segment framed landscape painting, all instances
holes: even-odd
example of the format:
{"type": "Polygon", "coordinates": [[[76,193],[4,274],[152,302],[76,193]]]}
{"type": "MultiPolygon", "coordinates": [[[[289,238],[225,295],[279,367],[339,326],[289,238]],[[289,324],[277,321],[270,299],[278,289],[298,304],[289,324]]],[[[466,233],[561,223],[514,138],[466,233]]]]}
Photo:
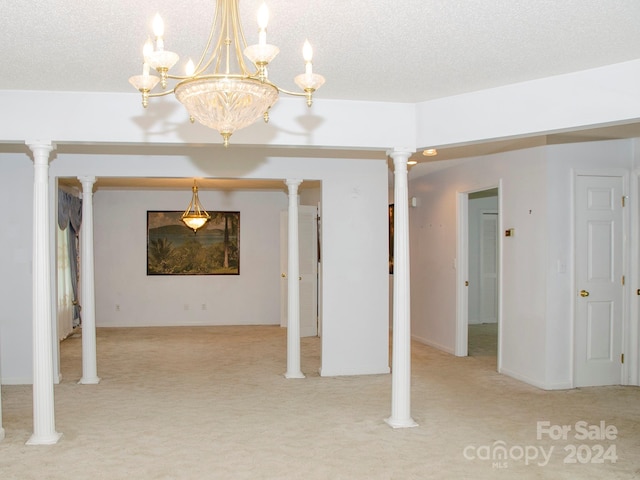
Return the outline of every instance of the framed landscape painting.
{"type": "Polygon", "coordinates": [[[147,211],[147,275],[240,275],[240,250],[239,246],[240,230],[240,212],[220,211],[209,212],[212,219],[195,233],[181,221],[182,211],[147,211]]]}

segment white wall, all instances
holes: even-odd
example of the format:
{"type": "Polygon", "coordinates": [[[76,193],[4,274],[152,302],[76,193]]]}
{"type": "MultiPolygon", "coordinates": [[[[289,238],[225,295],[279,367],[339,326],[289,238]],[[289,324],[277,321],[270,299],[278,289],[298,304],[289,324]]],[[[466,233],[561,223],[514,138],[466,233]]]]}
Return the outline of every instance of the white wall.
{"type": "Polygon", "coordinates": [[[544,324],[545,302],[544,277],[544,246],[546,217],[544,196],[545,166],[543,150],[537,148],[527,150],[472,159],[457,166],[410,181],[410,196],[418,196],[421,207],[411,210],[410,226],[412,271],[412,332],[417,339],[453,353],[456,339],[456,277],[457,209],[458,193],[482,190],[502,184],[502,226],[516,229],[516,236],[502,246],[504,262],[502,268],[504,303],[501,330],[504,347],[502,351],[503,371],[534,384],[544,377],[544,368],[528,359],[537,357],[544,348],[544,324]],[[527,338],[526,345],[515,345],[520,338],[527,338]]]}
{"type": "Polygon", "coordinates": [[[33,163],[28,156],[20,154],[5,154],[0,157],[0,201],[5,207],[2,234],[0,241],[0,262],[2,274],[0,278],[0,353],[0,377],[3,384],[17,384],[30,382],[32,375],[32,350],[31,346],[32,326],[32,230],[31,213],[33,202],[33,163]]]}
{"type": "Polygon", "coordinates": [[[591,126],[633,122],[637,121],[640,108],[640,92],[637,87],[640,82],[640,59],[626,62],[529,81],[423,102],[416,105],[417,131],[417,147],[439,147],[443,145],[462,145],[492,139],[516,138],[545,133],[576,130],[591,126]]]}
{"type": "MultiPolygon", "coordinates": [[[[547,176],[549,211],[547,226],[548,233],[546,266],[547,270],[547,299],[548,303],[546,341],[546,384],[551,388],[565,388],[572,385],[571,354],[573,309],[577,290],[573,282],[573,272],[575,271],[573,230],[574,224],[573,210],[569,207],[573,201],[573,176],[577,173],[594,173],[598,174],[615,173],[628,176],[631,169],[633,154],[633,143],[630,139],[618,141],[592,142],[578,144],[550,146],[546,148],[548,163],[547,176]],[[566,265],[566,272],[560,272],[559,264],[566,265]]],[[[625,275],[630,275],[632,269],[638,267],[630,265],[628,251],[624,253],[625,262],[625,275]]],[[[631,285],[627,284],[627,296],[631,285]]]]}
{"type": "Polygon", "coordinates": [[[192,196],[188,188],[184,191],[133,191],[99,190],[94,194],[96,297],[96,322],[98,327],[111,326],[223,325],[279,324],[280,315],[279,290],[279,213],[287,208],[288,200],[284,191],[211,191],[200,189],[199,196],[203,206],[210,211],[219,210],[240,211],[240,275],[174,276],[146,276],[146,210],[184,210],[192,196]]]}
{"type": "MultiPolygon", "coordinates": [[[[136,144],[151,143],[157,145],[215,144],[219,146],[222,142],[221,135],[198,123],[191,124],[187,111],[173,97],[153,98],[146,110],[142,107],[138,93],[57,92],[31,91],[0,91],[0,105],[12,115],[0,120],[0,141],[22,142],[26,139],[51,140],[60,143],[136,144]]],[[[234,133],[231,139],[231,146],[249,145],[294,146],[313,146],[351,149],[356,148],[386,150],[395,146],[415,146],[415,105],[406,103],[348,101],[316,99],[310,109],[302,98],[280,98],[271,111],[269,123],[259,121],[234,133]],[[389,119],[393,126],[386,122],[380,119],[389,119]]]]}
{"type": "Polygon", "coordinates": [[[616,141],[539,147],[472,159],[465,163],[415,179],[410,182],[410,195],[419,197],[420,208],[412,209],[410,223],[412,270],[412,327],[415,338],[450,352],[454,351],[456,330],[456,277],[454,267],[457,231],[456,192],[467,192],[501,184],[502,231],[514,227],[515,237],[502,237],[502,267],[501,372],[543,388],[569,388],[572,384],[572,273],[573,269],[572,216],[572,170],[630,169],[632,141],[616,141]],[[566,264],[566,271],[558,270],[558,262],[566,264]]]}

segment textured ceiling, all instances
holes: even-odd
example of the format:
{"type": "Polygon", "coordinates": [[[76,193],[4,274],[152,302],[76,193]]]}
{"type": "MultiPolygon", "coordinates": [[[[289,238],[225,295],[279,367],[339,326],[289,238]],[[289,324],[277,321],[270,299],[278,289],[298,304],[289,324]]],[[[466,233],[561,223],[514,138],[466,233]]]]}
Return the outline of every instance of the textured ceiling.
{"type": "MultiPolygon", "coordinates": [[[[640,0],[327,0],[267,0],[271,15],[268,33],[268,41],[280,47],[281,52],[269,69],[271,79],[285,88],[295,89],[292,78],[303,69],[300,50],[307,36],[315,48],[314,69],[327,78],[327,84],[317,93],[317,98],[416,102],[640,58],[640,0]]],[[[166,26],[165,47],[181,55],[180,72],[188,56],[198,58],[206,39],[213,12],[214,0],[160,0],[141,2],[126,0],[48,0],[26,1],[0,0],[0,57],[2,61],[0,89],[134,92],[126,80],[141,70],[141,47],[151,31],[151,20],[156,11],[162,13],[166,26]]],[[[242,18],[248,43],[256,43],[255,13],[262,0],[241,0],[242,18]]]]}
{"type": "MultiPolygon", "coordinates": [[[[327,84],[316,94],[316,98],[404,102],[417,102],[602,66],[640,58],[640,0],[266,0],[271,14],[267,40],[280,48],[280,53],[269,69],[270,79],[285,89],[296,89],[292,78],[302,71],[301,46],[306,37],[314,47],[314,71],[327,77],[327,84]]],[[[126,80],[141,71],[142,45],[151,33],[151,20],[158,11],[166,22],[165,46],[182,57],[174,72],[180,74],[188,57],[198,58],[206,40],[214,11],[214,0],[156,0],[152,1],[104,0],[96,2],[83,0],[0,0],[0,89],[117,92],[135,92],[126,80]]],[[[414,176],[443,166],[455,159],[542,144],[640,136],[640,129],[636,126],[561,135],[440,149],[438,157],[413,156],[422,163],[414,168],[414,176]]],[[[257,42],[255,14],[262,0],[240,0],[241,15],[248,44],[257,42]]],[[[164,187],[188,188],[184,180],[147,179],[149,188],[164,187]]],[[[107,179],[102,188],[128,187],[126,179],[107,179]]],[[[243,188],[283,188],[278,184],[264,183],[243,188]]]]}

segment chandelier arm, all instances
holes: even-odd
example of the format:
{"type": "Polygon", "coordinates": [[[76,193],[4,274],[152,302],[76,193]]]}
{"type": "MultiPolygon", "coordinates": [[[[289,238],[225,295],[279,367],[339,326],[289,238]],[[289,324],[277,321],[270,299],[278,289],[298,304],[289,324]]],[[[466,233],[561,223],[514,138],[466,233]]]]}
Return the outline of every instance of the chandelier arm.
{"type": "MultiPolygon", "coordinates": [[[[290,91],[273,84],[270,85],[272,85],[280,92],[284,93],[288,95],[300,97],[307,97],[309,93],[305,92],[298,92],[290,91]]],[[[271,83],[269,82],[264,82],[267,83],[271,83]]]]}
{"type": "Polygon", "coordinates": [[[174,93],[175,89],[176,88],[171,88],[173,89],[169,89],[159,92],[155,92],[151,93],[151,92],[148,93],[148,97],[161,97],[174,93]]]}
{"type": "MultiPolygon", "coordinates": [[[[216,75],[220,70],[220,66],[223,56],[222,52],[224,47],[224,33],[225,29],[224,25],[225,23],[224,21],[226,10],[223,12],[222,19],[219,24],[220,30],[216,45],[211,55],[205,64],[198,73],[198,76],[208,70],[215,61],[215,66],[213,67],[213,71],[216,75]]],[[[220,8],[225,8],[223,7],[217,7],[220,8]]]]}
{"type": "Polygon", "coordinates": [[[214,19],[208,40],[205,48],[197,65],[193,76],[190,77],[186,76],[181,78],[175,77],[182,80],[190,78],[198,77],[208,70],[214,65],[213,72],[217,74],[220,70],[220,64],[223,57],[222,53],[224,45],[223,45],[225,37],[224,32],[228,30],[223,19],[227,18],[227,2],[217,3],[214,19]],[[211,49],[212,41],[218,29],[218,26],[220,30],[215,47],[211,49]],[[207,58],[208,53],[210,56],[207,58]]]}
{"type": "Polygon", "coordinates": [[[203,51],[192,77],[184,77],[187,78],[194,78],[199,76],[211,67],[212,63],[216,60],[216,65],[213,71],[216,72],[218,71],[223,35],[222,36],[224,22],[219,18],[224,18],[224,15],[220,15],[220,11],[222,8],[218,2],[216,6],[214,18],[207,43],[203,51]],[[212,50],[211,47],[212,41],[215,35],[218,26],[222,29],[218,35],[216,46],[212,50]]]}
{"type": "MultiPolygon", "coordinates": [[[[215,13],[207,42],[203,50],[200,58],[196,66],[194,75],[198,75],[208,68],[210,61],[203,68],[202,65],[210,49],[212,42],[216,32],[216,26],[218,22],[219,9],[216,2],[215,13]]],[[[183,78],[189,78],[188,76],[183,78]]]]}
{"type": "Polygon", "coordinates": [[[241,26],[239,14],[239,2],[235,2],[231,10],[231,19],[233,31],[233,38],[238,65],[242,73],[248,76],[251,76],[245,62],[243,53],[247,46],[247,45],[243,30],[241,26]]]}

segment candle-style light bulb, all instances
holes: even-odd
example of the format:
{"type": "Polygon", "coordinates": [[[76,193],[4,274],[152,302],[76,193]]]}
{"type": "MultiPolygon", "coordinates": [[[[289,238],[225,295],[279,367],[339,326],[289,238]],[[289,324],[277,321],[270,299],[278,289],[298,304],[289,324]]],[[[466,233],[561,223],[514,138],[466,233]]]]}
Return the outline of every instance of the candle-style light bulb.
{"type": "Polygon", "coordinates": [[[150,67],[148,62],[147,59],[149,55],[153,53],[153,45],[150,38],[148,38],[143,47],[143,57],[144,61],[143,66],[143,76],[148,76],[150,71],[150,67]]]}
{"type": "Polygon", "coordinates": [[[257,17],[258,21],[258,25],[260,29],[266,29],[268,24],[269,18],[269,12],[265,2],[263,2],[258,10],[258,14],[257,17]]]}
{"type": "Polygon", "coordinates": [[[143,50],[143,58],[146,60],[149,55],[153,53],[154,48],[152,43],[151,38],[148,38],[144,45],[143,50]]]}
{"type": "Polygon", "coordinates": [[[164,23],[162,19],[158,13],[154,16],[153,25],[153,31],[156,38],[156,46],[158,51],[162,51],[164,48],[163,38],[164,32],[164,23]]]}
{"type": "Polygon", "coordinates": [[[269,18],[269,12],[265,2],[263,2],[258,10],[257,17],[258,24],[259,28],[259,45],[266,45],[266,29],[268,24],[269,18]]]}
{"type": "Polygon", "coordinates": [[[192,77],[194,75],[195,71],[195,67],[194,63],[190,57],[185,67],[186,76],[188,77],[192,77]]]}
{"type": "Polygon", "coordinates": [[[158,37],[162,37],[164,34],[164,23],[159,13],[156,13],[156,14],[153,21],[153,31],[155,36],[158,37]]]}
{"type": "Polygon", "coordinates": [[[313,51],[311,46],[308,40],[305,41],[303,48],[303,58],[305,62],[305,72],[308,76],[312,74],[312,63],[313,51]]]}
{"type": "Polygon", "coordinates": [[[311,46],[308,40],[305,40],[305,42],[303,48],[303,57],[306,63],[307,62],[311,62],[312,60],[313,55],[313,51],[311,46]]]}

